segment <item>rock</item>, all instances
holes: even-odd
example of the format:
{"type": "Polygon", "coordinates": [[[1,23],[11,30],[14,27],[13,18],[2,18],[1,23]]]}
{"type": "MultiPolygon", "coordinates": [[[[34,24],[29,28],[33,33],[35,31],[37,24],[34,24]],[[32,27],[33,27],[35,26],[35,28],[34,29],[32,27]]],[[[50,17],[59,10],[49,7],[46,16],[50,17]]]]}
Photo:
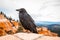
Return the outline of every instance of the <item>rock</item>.
{"type": "Polygon", "coordinates": [[[38,34],[42,34],[46,36],[52,36],[57,37],[59,35],[57,34],[52,32],[45,27],[43,27],[39,28],[41,27],[37,28],[38,34]]]}
{"type": "Polygon", "coordinates": [[[60,37],[55,37],[45,36],[41,34],[29,33],[19,33],[12,35],[8,35],[0,37],[0,40],[60,40],[60,37]]]}
{"type": "Polygon", "coordinates": [[[6,33],[8,33],[8,34],[13,34],[17,32],[19,26],[19,23],[17,21],[9,20],[4,13],[1,12],[0,14],[0,28],[1,30],[0,30],[0,35],[3,35],[3,33],[7,32],[6,33]],[[5,32],[2,32],[5,31],[5,32]],[[3,31],[2,30],[3,30],[3,31]],[[2,33],[2,34],[1,34],[2,33]]]}
{"type": "Polygon", "coordinates": [[[22,40],[12,35],[7,35],[5,36],[0,37],[0,40],[22,40]]]}
{"type": "Polygon", "coordinates": [[[0,29],[0,36],[2,36],[6,35],[6,32],[4,30],[0,29]]]}

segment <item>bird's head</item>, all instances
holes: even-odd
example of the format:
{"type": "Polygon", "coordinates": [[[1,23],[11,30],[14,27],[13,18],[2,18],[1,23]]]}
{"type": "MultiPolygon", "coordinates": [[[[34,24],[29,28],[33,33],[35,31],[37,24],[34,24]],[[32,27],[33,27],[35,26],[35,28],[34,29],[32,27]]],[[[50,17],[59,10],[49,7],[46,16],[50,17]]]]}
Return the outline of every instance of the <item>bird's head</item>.
{"type": "Polygon", "coordinates": [[[25,13],[27,11],[23,8],[19,9],[16,9],[16,11],[19,11],[21,13],[25,13]]]}

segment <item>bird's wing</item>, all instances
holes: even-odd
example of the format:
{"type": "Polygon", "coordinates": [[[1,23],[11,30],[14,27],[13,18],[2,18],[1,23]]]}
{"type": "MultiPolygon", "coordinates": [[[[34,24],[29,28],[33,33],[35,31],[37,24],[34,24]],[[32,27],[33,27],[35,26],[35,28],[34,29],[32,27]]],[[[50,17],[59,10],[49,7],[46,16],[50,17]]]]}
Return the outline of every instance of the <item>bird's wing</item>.
{"type": "Polygon", "coordinates": [[[34,22],[34,21],[30,15],[28,14],[26,14],[26,19],[29,21],[34,22]]]}

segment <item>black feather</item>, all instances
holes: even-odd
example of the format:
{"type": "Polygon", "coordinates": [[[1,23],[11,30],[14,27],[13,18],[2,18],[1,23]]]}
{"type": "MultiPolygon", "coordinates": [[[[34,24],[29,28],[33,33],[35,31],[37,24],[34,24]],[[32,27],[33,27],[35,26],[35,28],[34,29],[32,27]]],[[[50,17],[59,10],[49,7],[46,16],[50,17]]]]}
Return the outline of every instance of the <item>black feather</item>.
{"type": "Polygon", "coordinates": [[[29,30],[34,33],[37,33],[36,26],[33,19],[32,18],[27,12],[24,8],[20,8],[22,9],[17,9],[18,12],[19,10],[19,18],[21,23],[25,29],[29,30]]]}

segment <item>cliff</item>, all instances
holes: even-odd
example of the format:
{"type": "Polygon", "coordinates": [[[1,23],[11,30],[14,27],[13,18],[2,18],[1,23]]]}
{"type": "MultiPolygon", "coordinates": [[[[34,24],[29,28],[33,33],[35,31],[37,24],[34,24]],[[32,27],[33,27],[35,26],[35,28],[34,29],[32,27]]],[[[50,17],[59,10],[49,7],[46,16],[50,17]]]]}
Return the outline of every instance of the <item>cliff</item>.
{"type": "Polygon", "coordinates": [[[1,12],[0,15],[0,35],[12,34],[16,33],[19,26],[19,23],[17,21],[13,20],[9,20],[9,18],[7,18],[5,14],[1,12]]]}

